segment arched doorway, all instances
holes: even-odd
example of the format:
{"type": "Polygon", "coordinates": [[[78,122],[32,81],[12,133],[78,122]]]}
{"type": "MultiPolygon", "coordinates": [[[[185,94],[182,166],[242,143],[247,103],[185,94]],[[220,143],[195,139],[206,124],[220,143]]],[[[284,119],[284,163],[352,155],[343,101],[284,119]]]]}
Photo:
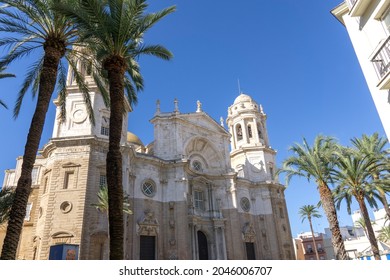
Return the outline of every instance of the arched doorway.
{"type": "Polygon", "coordinates": [[[197,232],[198,244],[198,248],[199,260],[207,260],[209,259],[208,252],[208,244],[206,235],[203,232],[199,231],[197,232]]]}

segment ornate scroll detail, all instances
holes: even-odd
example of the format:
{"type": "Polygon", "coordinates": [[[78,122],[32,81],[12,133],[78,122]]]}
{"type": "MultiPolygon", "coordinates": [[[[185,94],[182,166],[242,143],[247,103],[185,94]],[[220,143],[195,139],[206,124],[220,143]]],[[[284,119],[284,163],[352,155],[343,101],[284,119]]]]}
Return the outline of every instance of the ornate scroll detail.
{"type": "Polygon", "coordinates": [[[140,235],[153,236],[157,236],[158,234],[158,226],[159,226],[156,218],[154,212],[149,211],[145,211],[145,214],[143,218],[138,223],[138,234],[140,235]]]}
{"type": "Polygon", "coordinates": [[[244,242],[249,242],[254,243],[256,239],[256,233],[254,229],[253,224],[247,222],[243,228],[243,236],[244,242]]]}

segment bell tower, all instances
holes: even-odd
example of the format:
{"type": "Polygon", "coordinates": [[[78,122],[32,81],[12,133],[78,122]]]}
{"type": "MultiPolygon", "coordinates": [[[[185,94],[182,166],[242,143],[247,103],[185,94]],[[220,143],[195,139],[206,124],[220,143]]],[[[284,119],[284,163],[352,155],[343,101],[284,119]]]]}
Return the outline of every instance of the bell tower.
{"type": "MultiPolygon", "coordinates": [[[[89,118],[85,99],[77,84],[75,75],[70,66],[68,70],[66,85],[67,93],[65,105],[66,111],[66,118],[62,123],[60,119],[61,105],[57,98],[54,102],[57,108],[56,109],[56,115],[52,137],[55,138],[82,137],[97,137],[101,139],[108,139],[109,135],[109,126],[110,110],[105,105],[103,97],[92,76],[92,63],[85,61],[77,61],[77,68],[89,90],[89,97],[95,120],[95,125],[92,124],[89,118]]],[[[122,143],[125,143],[127,138],[127,132],[128,120],[127,116],[123,118],[122,137],[122,143]]],[[[125,97],[125,108],[127,112],[130,112],[130,106],[125,97]]]]}
{"type": "Polygon", "coordinates": [[[231,157],[232,167],[238,172],[238,176],[250,180],[257,182],[266,181],[275,181],[275,159],[276,151],[270,147],[269,142],[266,124],[266,116],[261,105],[257,104],[249,95],[242,93],[235,99],[233,104],[228,109],[228,117],[226,121],[231,137],[231,157]]]}

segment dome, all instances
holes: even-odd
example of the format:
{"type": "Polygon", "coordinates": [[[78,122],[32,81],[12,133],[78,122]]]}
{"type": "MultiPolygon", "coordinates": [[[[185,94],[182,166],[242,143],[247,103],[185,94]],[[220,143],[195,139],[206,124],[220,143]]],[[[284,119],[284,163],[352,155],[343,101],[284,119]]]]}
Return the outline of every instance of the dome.
{"type": "Polygon", "coordinates": [[[143,144],[141,140],[140,140],[138,136],[130,132],[127,132],[127,142],[128,142],[138,145],[143,146],[143,144]]]}
{"type": "Polygon", "coordinates": [[[253,102],[252,96],[251,98],[249,95],[242,93],[235,99],[234,104],[235,104],[243,102],[253,102]]]}

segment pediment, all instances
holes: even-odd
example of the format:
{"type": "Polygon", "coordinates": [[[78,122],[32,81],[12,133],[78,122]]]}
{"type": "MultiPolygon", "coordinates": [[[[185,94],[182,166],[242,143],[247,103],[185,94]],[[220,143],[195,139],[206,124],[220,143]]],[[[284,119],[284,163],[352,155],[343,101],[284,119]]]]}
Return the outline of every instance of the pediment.
{"type": "Polygon", "coordinates": [[[223,134],[230,137],[230,135],[228,131],[216,121],[207,114],[203,112],[199,113],[184,114],[180,115],[180,119],[184,120],[194,126],[199,128],[208,130],[210,132],[214,132],[218,133],[223,134]]]}

